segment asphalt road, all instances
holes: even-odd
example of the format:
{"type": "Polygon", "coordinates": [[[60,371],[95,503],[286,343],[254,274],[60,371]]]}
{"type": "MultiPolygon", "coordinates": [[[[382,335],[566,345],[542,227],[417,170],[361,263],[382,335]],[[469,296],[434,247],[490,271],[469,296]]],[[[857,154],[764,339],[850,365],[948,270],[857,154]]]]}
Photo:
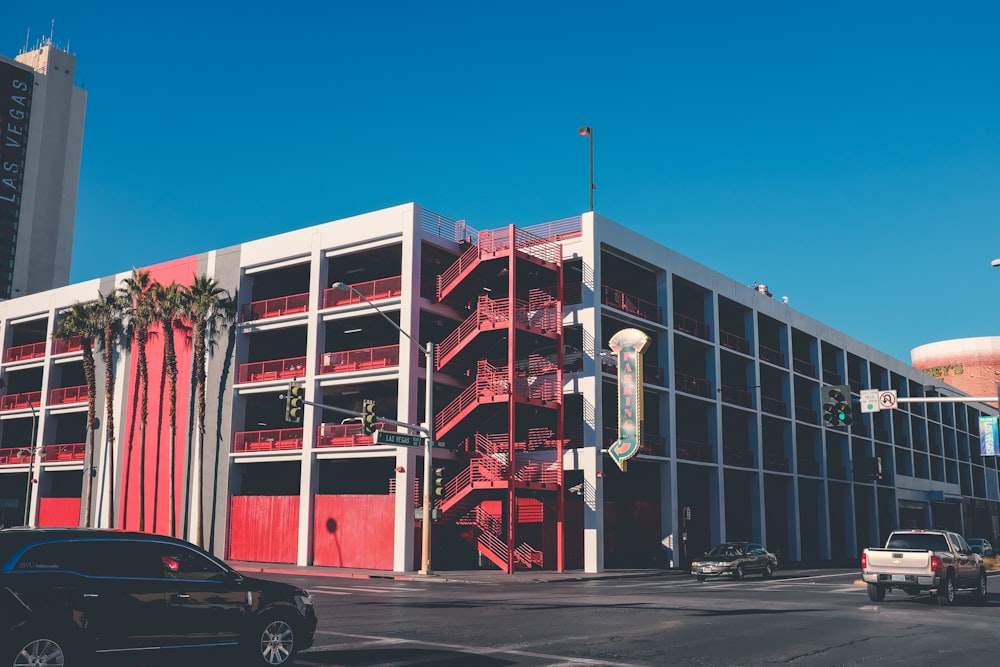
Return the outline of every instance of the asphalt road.
{"type": "MultiPolygon", "coordinates": [[[[883,603],[870,603],[864,586],[856,585],[858,570],[779,571],[774,579],[749,578],[741,582],[723,580],[700,583],[681,573],[667,573],[636,578],[554,582],[506,581],[473,584],[279,575],[269,577],[305,586],[313,593],[320,622],[314,647],[297,657],[298,667],[439,666],[470,667],[612,665],[620,666],[715,665],[996,665],[1000,660],[1000,592],[990,594],[984,604],[976,604],[963,592],[954,607],[940,607],[935,599],[891,592],[883,603]]],[[[205,664],[234,664],[226,660],[211,660],[205,664]]],[[[989,580],[1000,591],[1000,576],[989,580]]]]}
{"type": "Polygon", "coordinates": [[[772,580],[749,578],[741,583],[723,580],[700,583],[678,572],[641,578],[543,583],[454,584],[431,582],[282,577],[307,586],[315,595],[320,624],[315,646],[300,656],[297,664],[308,667],[390,665],[548,666],[588,665],[940,665],[944,664],[993,665],[1000,661],[1000,594],[990,594],[984,604],[974,604],[966,592],[954,607],[942,608],[932,596],[913,598],[898,592],[890,593],[884,603],[871,603],[863,586],[856,585],[858,570],[781,572],[772,580]]]}

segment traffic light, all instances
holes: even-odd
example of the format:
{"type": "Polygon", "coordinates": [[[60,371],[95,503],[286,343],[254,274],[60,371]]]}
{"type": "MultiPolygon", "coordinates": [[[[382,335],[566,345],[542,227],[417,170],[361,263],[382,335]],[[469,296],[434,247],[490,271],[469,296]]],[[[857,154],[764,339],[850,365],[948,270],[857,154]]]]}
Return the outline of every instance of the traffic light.
{"type": "Polygon", "coordinates": [[[285,420],[290,423],[301,423],[304,404],[304,389],[302,385],[295,384],[291,384],[286,395],[286,407],[285,420]]]}
{"type": "Polygon", "coordinates": [[[835,428],[846,427],[853,423],[851,399],[851,391],[849,385],[836,385],[834,386],[823,386],[821,390],[821,396],[823,403],[823,418],[825,423],[835,428]]]}
{"type": "Polygon", "coordinates": [[[434,495],[440,498],[444,497],[445,491],[444,482],[444,475],[445,469],[442,467],[438,467],[434,469],[434,495]]]}
{"type": "Polygon", "coordinates": [[[363,402],[363,412],[362,417],[363,433],[366,435],[373,435],[375,431],[375,421],[376,417],[375,412],[375,400],[365,399],[363,402]]]}

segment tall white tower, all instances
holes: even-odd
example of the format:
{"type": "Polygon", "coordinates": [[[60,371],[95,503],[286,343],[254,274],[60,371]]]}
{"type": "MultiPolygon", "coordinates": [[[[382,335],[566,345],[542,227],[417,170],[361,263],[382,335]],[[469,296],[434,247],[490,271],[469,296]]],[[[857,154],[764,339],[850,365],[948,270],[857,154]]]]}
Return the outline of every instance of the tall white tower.
{"type": "Polygon", "coordinates": [[[14,61],[0,55],[0,245],[0,299],[14,298],[68,284],[81,159],[86,101],[86,91],[74,85],[75,56],[56,47],[47,39],[33,50],[21,53],[14,61]]]}

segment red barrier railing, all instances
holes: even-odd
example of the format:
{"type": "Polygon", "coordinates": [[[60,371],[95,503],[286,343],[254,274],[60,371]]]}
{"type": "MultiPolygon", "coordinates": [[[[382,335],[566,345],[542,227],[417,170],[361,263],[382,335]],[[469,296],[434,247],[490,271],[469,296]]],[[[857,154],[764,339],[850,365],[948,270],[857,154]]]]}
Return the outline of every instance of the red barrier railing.
{"type": "Polygon", "coordinates": [[[74,336],[68,339],[55,339],[53,347],[53,354],[61,354],[78,351],[82,350],[82,336],[74,336]]]}
{"type": "Polygon", "coordinates": [[[44,461],[48,463],[64,461],[75,461],[84,459],[86,443],[74,443],[72,444],[58,444],[48,445],[44,447],[44,461]]]}
{"type": "Polygon", "coordinates": [[[301,449],[303,441],[303,428],[290,428],[288,429],[279,429],[243,432],[237,432],[234,437],[233,452],[251,452],[301,449]]]}
{"type": "Polygon", "coordinates": [[[601,302],[618,310],[658,323],[662,323],[662,308],[656,304],[608,286],[602,284],[601,302]]]}
{"type": "Polygon", "coordinates": [[[46,349],[46,342],[42,341],[35,343],[17,346],[8,348],[5,354],[5,362],[12,362],[44,357],[46,349]]]}
{"type": "Polygon", "coordinates": [[[401,296],[401,276],[395,276],[361,283],[351,284],[351,289],[344,289],[330,288],[325,290],[323,294],[323,308],[328,308],[365,302],[358,293],[370,301],[374,301],[401,296]]]}
{"type": "Polygon", "coordinates": [[[243,306],[243,321],[252,321],[308,311],[308,293],[293,295],[252,302],[243,306]]]}
{"type": "Polygon", "coordinates": [[[324,353],[320,358],[319,374],[340,373],[399,366],[399,345],[393,345],[345,351],[324,353]]]}
{"type": "Polygon", "coordinates": [[[30,447],[15,447],[13,448],[4,448],[0,449],[0,465],[9,464],[27,464],[31,459],[30,447]]]}
{"type": "Polygon", "coordinates": [[[270,380],[295,378],[305,376],[306,356],[293,358],[249,363],[240,365],[238,382],[243,383],[261,382],[270,380]]]}
{"type": "Polygon", "coordinates": [[[50,391],[49,402],[50,405],[57,405],[73,403],[84,402],[88,400],[87,389],[86,385],[53,389],[50,391]]]}
{"type": "Polygon", "coordinates": [[[20,409],[38,408],[41,398],[41,391],[35,391],[16,394],[11,394],[0,397],[0,411],[20,409]]]}
{"type": "MultiPolygon", "coordinates": [[[[369,446],[374,444],[374,439],[372,435],[364,435],[362,423],[350,423],[346,424],[321,424],[318,429],[316,447],[323,448],[338,447],[369,446]]],[[[383,431],[388,430],[395,430],[395,426],[387,425],[377,421],[375,425],[377,430],[383,431]]]]}

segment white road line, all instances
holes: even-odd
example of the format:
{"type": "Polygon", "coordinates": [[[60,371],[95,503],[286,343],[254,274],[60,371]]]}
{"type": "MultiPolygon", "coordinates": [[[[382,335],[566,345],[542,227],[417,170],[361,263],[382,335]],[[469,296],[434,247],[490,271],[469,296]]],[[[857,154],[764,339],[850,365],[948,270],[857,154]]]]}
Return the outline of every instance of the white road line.
{"type": "Polygon", "coordinates": [[[352,592],[389,593],[395,593],[400,592],[404,593],[413,592],[422,592],[426,590],[422,588],[385,588],[363,587],[348,587],[326,586],[312,586],[308,589],[311,591],[317,590],[327,592],[343,591],[352,592]]]}
{"type": "MultiPolygon", "coordinates": [[[[395,644],[404,643],[421,645],[444,650],[457,651],[470,654],[481,655],[499,655],[508,654],[540,659],[559,661],[554,664],[588,665],[597,665],[611,667],[641,667],[635,663],[613,662],[601,659],[592,659],[570,656],[565,656],[527,651],[510,647],[481,647],[413,639],[391,641],[395,644]]],[[[321,630],[317,630],[315,634],[366,640],[370,640],[377,643],[384,643],[388,638],[383,637],[321,630]]],[[[426,661],[426,655],[412,661],[400,662],[393,662],[392,665],[413,665],[426,661]]],[[[313,648],[299,654],[299,662],[310,664],[305,661],[313,648]]],[[[577,637],[582,642],[593,640],[596,636],[577,637]]],[[[565,641],[567,637],[560,640],[565,641]]]]}

